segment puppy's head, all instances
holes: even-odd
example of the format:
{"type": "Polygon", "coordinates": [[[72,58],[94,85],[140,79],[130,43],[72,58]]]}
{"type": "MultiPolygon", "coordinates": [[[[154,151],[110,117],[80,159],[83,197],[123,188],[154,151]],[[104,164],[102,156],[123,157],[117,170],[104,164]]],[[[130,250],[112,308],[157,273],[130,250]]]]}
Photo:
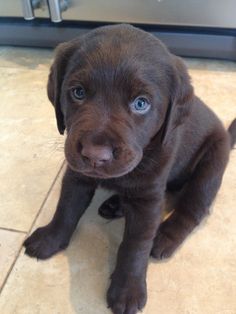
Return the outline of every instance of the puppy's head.
{"type": "Polygon", "coordinates": [[[161,142],[165,143],[174,128],[183,121],[183,117],[187,115],[190,100],[192,96],[192,90],[185,68],[180,60],[169,53],[156,37],[128,25],[119,25],[100,28],[67,43],[59,45],[56,52],[56,57],[51,69],[48,84],[48,95],[55,108],[59,132],[63,134],[65,127],[67,131],[67,137],[65,145],[65,155],[70,167],[74,170],[88,176],[103,178],[108,178],[122,176],[133,170],[141,161],[148,145],[157,135],[161,135],[161,142]]]}

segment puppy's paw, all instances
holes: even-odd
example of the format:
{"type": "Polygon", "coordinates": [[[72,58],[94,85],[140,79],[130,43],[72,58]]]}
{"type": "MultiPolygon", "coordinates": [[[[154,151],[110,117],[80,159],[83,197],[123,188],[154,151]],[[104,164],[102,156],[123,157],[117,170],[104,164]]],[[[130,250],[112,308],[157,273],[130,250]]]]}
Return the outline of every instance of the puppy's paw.
{"type": "Polygon", "coordinates": [[[130,277],[125,280],[117,279],[118,280],[113,279],[107,293],[107,300],[108,306],[111,310],[113,314],[135,314],[143,308],[146,303],[147,298],[146,289],[146,282],[138,279],[134,279],[130,277]]]}
{"type": "Polygon", "coordinates": [[[46,259],[50,257],[56,253],[66,248],[70,240],[66,240],[64,236],[63,238],[62,230],[60,230],[60,234],[55,228],[50,227],[50,225],[47,226],[39,228],[35,231],[34,231],[32,235],[26,239],[23,245],[25,246],[25,254],[38,259],[46,259]]]}
{"type": "Polygon", "coordinates": [[[159,230],[154,240],[153,245],[151,252],[151,256],[156,259],[160,260],[170,258],[179,246],[180,242],[175,239],[167,235],[164,231],[160,230],[159,230]]]}
{"type": "Polygon", "coordinates": [[[121,207],[120,200],[118,195],[114,195],[102,203],[98,210],[99,215],[106,219],[115,219],[120,218],[124,215],[123,211],[121,207]]]}

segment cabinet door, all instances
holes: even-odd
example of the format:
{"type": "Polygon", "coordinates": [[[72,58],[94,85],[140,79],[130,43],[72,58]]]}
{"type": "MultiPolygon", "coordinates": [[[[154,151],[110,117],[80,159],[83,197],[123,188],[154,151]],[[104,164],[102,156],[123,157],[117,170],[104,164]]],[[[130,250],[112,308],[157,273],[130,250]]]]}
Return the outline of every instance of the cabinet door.
{"type": "Polygon", "coordinates": [[[33,8],[33,13],[35,17],[45,18],[49,18],[49,13],[46,0],[18,0],[0,0],[0,17],[24,17],[25,11],[23,10],[24,2],[25,1],[25,6],[27,7],[31,2],[32,10],[33,8]],[[35,6],[35,8],[32,7],[35,6]]]}
{"type": "Polygon", "coordinates": [[[236,28],[236,0],[230,0],[219,1],[211,0],[68,0],[68,9],[62,13],[62,20],[69,20],[92,21],[115,22],[142,23],[147,24],[180,25],[187,26],[218,27],[236,28]]]}

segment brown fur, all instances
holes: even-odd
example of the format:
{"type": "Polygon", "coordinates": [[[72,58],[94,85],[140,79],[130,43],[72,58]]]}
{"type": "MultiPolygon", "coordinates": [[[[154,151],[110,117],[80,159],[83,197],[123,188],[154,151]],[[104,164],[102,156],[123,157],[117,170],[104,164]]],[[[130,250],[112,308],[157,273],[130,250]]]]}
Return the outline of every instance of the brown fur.
{"type": "Polygon", "coordinates": [[[55,60],[51,68],[48,84],[48,95],[55,108],[59,133],[67,132],[65,151],[68,167],[63,180],[61,194],[54,217],[48,225],[35,231],[25,242],[26,253],[31,256],[43,259],[47,258],[66,247],[80,218],[88,206],[98,185],[116,191],[117,195],[104,202],[100,209],[100,214],[108,218],[114,218],[125,214],[125,230],[123,240],[119,249],[116,266],[111,278],[111,284],[107,294],[108,305],[115,314],[134,314],[144,306],[146,301],[146,273],[149,255],[159,259],[170,257],[188,235],[202,220],[209,212],[209,208],[221,184],[223,174],[228,161],[230,149],[236,139],[236,125],[234,120],[229,130],[231,138],[214,113],[195,95],[185,66],[181,59],[171,54],[159,40],[151,35],[128,25],[119,25],[100,28],[67,43],[62,44],[57,48],[55,60]],[[151,104],[150,110],[144,114],[131,111],[131,104],[137,96],[146,96],[151,104]],[[81,101],[75,99],[71,91],[81,84],[86,92],[86,98],[81,101]],[[162,221],[163,210],[170,199],[174,200],[173,211],[168,220],[162,221]]]}

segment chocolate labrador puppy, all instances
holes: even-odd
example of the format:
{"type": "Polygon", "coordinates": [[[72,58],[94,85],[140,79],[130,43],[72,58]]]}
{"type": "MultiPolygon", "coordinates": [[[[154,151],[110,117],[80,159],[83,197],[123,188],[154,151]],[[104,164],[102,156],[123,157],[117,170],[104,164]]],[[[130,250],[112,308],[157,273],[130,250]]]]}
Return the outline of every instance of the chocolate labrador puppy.
{"type": "Polygon", "coordinates": [[[107,295],[108,305],[115,314],[134,314],[146,304],[146,272],[150,254],[157,259],[170,257],[190,233],[206,216],[220,186],[228,160],[230,149],[236,141],[236,118],[227,132],[217,117],[194,93],[186,68],[181,59],[171,54],[157,38],[143,31],[128,25],[117,25],[99,28],[69,42],[59,45],[49,77],[48,86],[48,96],[55,109],[58,128],[61,135],[66,130],[65,154],[68,166],[62,182],[61,194],[54,217],[49,224],[36,230],[24,243],[28,255],[41,259],[45,259],[67,247],[79,220],[88,206],[98,185],[118,193],[103,204],[99,213],[108,218],[125,215],[125,229],[123,239],[119,249],[116,266],[111,278],[111,283],[107,295]],[[172,212],[168,219],[162,221],[163,209],[172,198],[172,212]]]}

